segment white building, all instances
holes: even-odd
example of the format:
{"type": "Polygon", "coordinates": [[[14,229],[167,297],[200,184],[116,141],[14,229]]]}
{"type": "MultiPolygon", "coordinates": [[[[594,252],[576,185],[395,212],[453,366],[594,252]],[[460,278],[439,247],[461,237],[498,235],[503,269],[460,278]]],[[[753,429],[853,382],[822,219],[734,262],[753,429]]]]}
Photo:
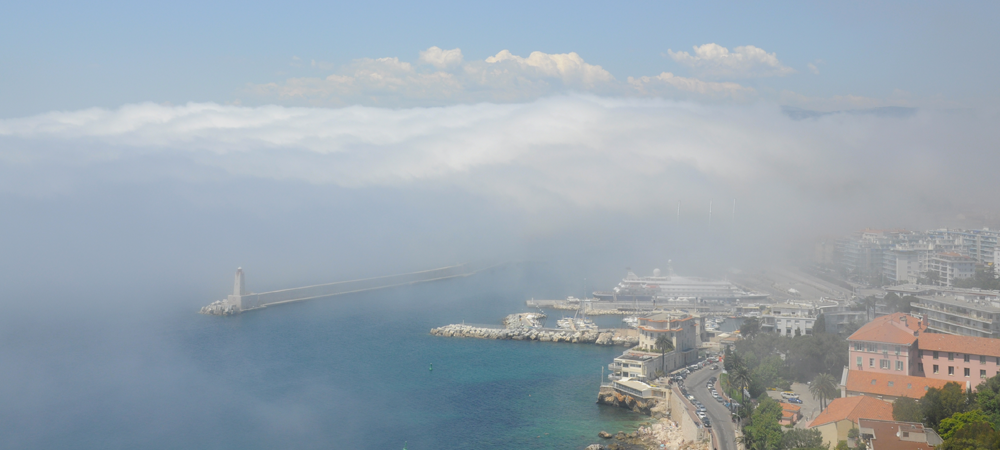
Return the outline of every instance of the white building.
{"type": "Polygon", "coordinates": [[[928,274],[937,274],[937,279],[936,283],[945,286],[953,286],[955,281],[962,279],[972,278],[975,274],[975,260],[971,257],[949,252],[932,255],[928,261],[927,270],[928,274]]]}

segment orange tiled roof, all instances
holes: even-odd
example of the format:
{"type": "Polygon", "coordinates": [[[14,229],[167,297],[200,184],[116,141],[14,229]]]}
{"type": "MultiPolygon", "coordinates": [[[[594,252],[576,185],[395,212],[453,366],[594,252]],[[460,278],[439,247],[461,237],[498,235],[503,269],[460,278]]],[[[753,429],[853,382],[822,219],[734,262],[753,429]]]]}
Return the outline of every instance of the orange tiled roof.
{"type": "Polygon", "coordinates": [[[918,318],[905,313],[894,313],[886,316],[879,317],[860,328],[847,339],[851,341],[866,341],[910,345],[917,340],[919,334],[925,331],[928,326],[918,318]]]}
{"type": "Polygon", "coordinates": [[[926,433],[921,424],[916,424],[905,422],[897,422],[891,421],[859,421],[859,426],[871,429],[874,437],[871,442],[873,450],[929,450],[935,448],[927,442],[904,440],[896,434],[900,431],[910,431],[910,433],[926,433]]]}
{"type": "Polygon", "coordinates": [[[784,411],[798,412],[802,409],[800,405],[790,404],[792,403],[779,402],[782,407],[784,411]]]}
{"type": "Polygon", "coordinates": [[[875,395],[898,397],[907,397],[919,399],[926,393],[927,389],[932,387],[940,389],[951,380],[946,380],[884,373],[873,371],[848,370],[848,378],[845,390],[875,395]]]}
{"type": "Polygon", "coordinates": [[[829,423],[844,420],[848,420],[855,422],[860,418],[869,418],[887,420],[892,420],[892,404],[888,402],[865,396],[853,396],[855,397],[837,398],[830,402],[825,410],[814,419],[808,426],[811,428],[829,423]]]}
{"type": "Polygon", "coordinates": [[[1000,339],[952,335],[933,333],[928,333],[919,335],[918,348],[922,350],[954,352],[959,353],[1000,357],[1000,339]]]}

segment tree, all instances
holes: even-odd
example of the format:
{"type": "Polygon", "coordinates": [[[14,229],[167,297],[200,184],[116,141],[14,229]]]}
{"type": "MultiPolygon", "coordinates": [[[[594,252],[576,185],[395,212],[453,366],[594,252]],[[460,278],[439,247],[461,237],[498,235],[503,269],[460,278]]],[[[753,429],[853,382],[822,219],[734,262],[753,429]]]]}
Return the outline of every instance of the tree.
{"type": "Polygon", "coordinates": [[[828,399],[834,398],[837,394],[837,383],[834,377],[827,373],[822,373],[815,376],[809,387],[809,391],[815,398],[819,398],[821,410],[825,409],[828,399]]]}
{"type": "Polygon", "coordinates": [[[977,409],[963,413],[956,413],[949,417],[942,420],[938,427],[938,433],[942,439],[949,439],[957,432],[966,426],[973,423],[988,423],[988,418],[982,411],[977,409]]]}
{"type": "Polygon", "coordinates": [[[898,397],[893,403],[893,419],[897,421],[914,422],[923,422],[923,417],[920,406],[915,399],[907,397],[898,397]]]}
{"type": "Polygon", "coordinates": [[[816,318],[812,330],[813,335],[826,334],[826,322],[823,313],[819,313],[816,318]]]}
{"type": "Polygon", "coordinates": [[[661,371],[665,371],[665,353],[670,352],[674,350],[674,345],[672,341],[665,334],[661,334],[655,341],[655,345],[661,352],[661,371]]]}
{"type": "Polygon", "coordinates": [[[751,416],[751,424],[744,427],[743,430],[744,435],[750,435],[754,444],[754,449],[764,449],[769,450],[779,448],[783,439],[783,434],[779,421],[782,416],[782,406],[776,401],[767,396],[763,396],[751,416]]]}
{"type": "Polygon", "coordinates": [[[1000,375],[996,375],[981,383],[977,387],[976,401],[995,429],[1000,430],[1000,375]]]}
{"type": "Polygon", "coordinates": [[[921,412],[926,421],[925,423],[933,428],[937,429],[940,422],[956,413],[967,411],[970,405],[969,398],[962,386],[954,382],[949,382],[942,389],[930,388],[920,400],[921,412]]]}
{"type": "Polygon", "coordinates": [[[741,335],[746,338],[752,340],[760,331],[760,322],[758,318],[754,317],[750,317],[745,319],[741,325],[740,330],[741,335]]]}
{"type": "Polygon", "coordinates": [[[827,450],[828,446],[824,444],[821,432],[817,429],[792,429],[785,432],[782,438],[781,445],[781,449],[786,450],[827,450]]]}
{"type": "Polygon", "coordinates": [[[1000,433],[996,432],[989,424],[982,422],[967,425],[954,433],[950,438],[945,440],[943,444],[936,449],[940,450],[995,450],[1000,449],[1000,433]]]}

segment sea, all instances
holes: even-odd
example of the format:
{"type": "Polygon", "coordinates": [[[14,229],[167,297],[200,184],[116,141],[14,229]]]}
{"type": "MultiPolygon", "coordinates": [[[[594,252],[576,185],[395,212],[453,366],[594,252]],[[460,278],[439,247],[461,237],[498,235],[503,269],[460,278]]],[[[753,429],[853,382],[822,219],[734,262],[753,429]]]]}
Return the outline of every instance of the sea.
{"type": "MultiPolygon", "coordinates": [[[[650,418],[623,409],[595,404],[602,373],[623,348],[580,344],[528,342],[435,337],[428,334],[431,328],[452,323],[498,324],[506,314],[529,311],[524,302],[530,298],[563,298],[572,294],[543,267],[505,267],[467,277],[277,306],[232,317],[200,316],[192,305],[215,299],[172,298],[169,291],[151,295],[158,307],[123,306],[97,311],[69,307],[70,313],[37,305],[5,315],[0,321],[0,449],[580,449],[599,441],[598,431],[632,431],[650,418]]],[[[621,316],[598,317],[602,326],[620,326],[621,316]]],[[[550,311],[551,324],[564,312],[550,311]]],[[[192,296],[188,290],[173,294],[192,296]]]]}

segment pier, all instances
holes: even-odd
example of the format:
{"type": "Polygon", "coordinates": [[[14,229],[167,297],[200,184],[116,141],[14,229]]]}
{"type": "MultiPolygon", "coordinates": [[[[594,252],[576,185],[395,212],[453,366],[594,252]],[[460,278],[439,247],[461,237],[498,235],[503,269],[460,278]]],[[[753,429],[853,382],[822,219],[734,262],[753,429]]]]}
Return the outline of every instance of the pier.
{"type": "Polygon", "coordinates": [[[388,288],[453,278],[468,276],[496,265],[466,263],[417,272],[345,281],[286,289],[260,293],[253,293],[246,290],[242,268],[238,268],[236,272],[233,293],[226,298],[212,303],[200,309],[201,314],[226,316],[277,305],[340,295],[388,288]]]}

